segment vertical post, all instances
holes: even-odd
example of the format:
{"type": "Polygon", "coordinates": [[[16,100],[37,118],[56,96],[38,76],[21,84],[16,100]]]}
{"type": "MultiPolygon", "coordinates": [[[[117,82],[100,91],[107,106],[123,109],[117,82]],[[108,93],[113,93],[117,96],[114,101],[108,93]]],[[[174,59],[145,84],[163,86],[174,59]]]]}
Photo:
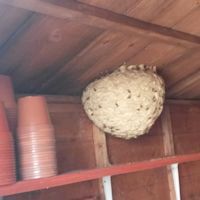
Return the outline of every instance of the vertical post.
{"type": "MultiPolygon", "coordinates": [[[[163,138],[164,152],[166,156],[171,156],[175,155],[174,144],[173,138],[173,134],[171,120],[170,109],[168,105],[165,105],[163,112],[161,116],[162,130],[163,134],[163,138]]],[[[176,183],[180,181],[177,181],[178,173],[178,165],[176,168],[171,165],[172,166],[167,166],[167,171],[168,181],[170,192],[170,200],[180,200],[180,187],[177,187],[176,183]],[[176,198],[179,197],[179,199],[176,198]]]]}
{"type": "Polygon", "coordinates": [[[104,133],[98,128],[94,125],[93,126],[93,138],[95,150],[95,154],[97,167],[105,167],[109,165],[108,153],[107,148],[106,137],[104,133]]]}
{"type": "MultiPolygon", "coordinates": [[[[94,125],[93,126],[93,138],[95,151],[96,163],[97,167],[105,167],[109,165],[108,153],[107,149],[106,138],[105,134],[98,128],[94,125]]],[[[101,199],[104,200],[112,200],[112,190],[111,181],[111,177],[107,176],[109,177],[103,177],[103,179],[100,179],[99,182],[99,188],[101,195],[101,199]]]]}

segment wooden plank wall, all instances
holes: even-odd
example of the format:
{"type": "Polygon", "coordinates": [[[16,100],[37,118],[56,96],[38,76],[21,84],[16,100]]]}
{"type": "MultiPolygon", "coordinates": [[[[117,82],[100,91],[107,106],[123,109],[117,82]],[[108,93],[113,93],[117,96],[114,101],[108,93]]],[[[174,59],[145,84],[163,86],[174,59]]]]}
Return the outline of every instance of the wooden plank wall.
{"type": "MultiPolygon", "coordinates": [[[[120,200],[124,199],[131,200],[141,199],[156,200],[162,199],[165,200],[169,200],[169,189],[167,179],[167,168],[161,168],[147,171],[112,177],[113,191],[113,195],[115,200],[120,200]]],[[[112,164],[127,163],[129,162],[146,160],[165,156],[163,145],[163,138],[161,126],[161,120],[159,119],[151,130],[148,134],[138,138],[137,140],[133,139],[128,141],[120,139],[115,138],[111,136],[107,137],[108,150],[110,162],[112,164]]]]}
{"type": "MultiPolygon", "coordinates": [[[[185,103],[185,101],[177,103],[171,102],[167,104],[166,109],[167,116],[159,118],[148,134],[140,137],[137,140],[133,139],[128,141],[116,138],[108,135],[106,136],[107,146],[107,150],[102,138],[97,137],[94,133],[98,134],[98,129],[95,128],[85,115],[78,101],[75,103],[69,102],[65,104],[65,98],[61,98],[63,102],[55,102],[53,97],[49,106],[52,120],[56,128],[57,154],[58,159],[59,173],[68,172],[74,170],[93,168],[97,166],[101,166],[101,160],[104,167],[106,164],[118,164],[146,160],[154,158],[162,157],[169,154],[185,154],[189,153],[200,152],[200,147],[199,143],[200,135],[200,126],[199,122],[200,114],[200,103],[185,103]],[[171,131],[173,134],[167,140],[166,131],[171,131]],[[170,123],[162,125],[166,118],[170,123]],[[166,140],[174,142],[174,151],[173,144],[167,143],[166,140]],[[108,153],[108,158],[106,155],[106,150],[108,153]],[[97,146],[94,146],[94,141],[97,146]]],[[[112,177],[112,182],[113,196],[114,200],[136,200],[140,199],[151,200],[176,200],[171,196],[173,184],[170,179],[169,168],[164,167],[157,169],[124,175],[121,175],[112,177]]],[[[11,196],[4,198],[7,200],[13,200],[15,199],[22,200],[26,199],[31,200],[49,199],[70,200],[86,200],[103,199],[101,180],[96,181],[91,181],[39,191],[11,196]]],[[[198,200],[200,197],[200,179],[199,172],[200,162],[195,162],[191,163],[179,165],[182,200],[198,200]]]]}
{"type": "MultiPolygon", "coordinates": [[[[174,135],[175,147],[176,154],[186,154],[196,152],[200,152],[200,105],[187,104],[183,105],[174,104],[170,106],[172,122],[173,131],[174,135]]],[[[199,171],[200,167],[200,161],[180,165],[179,168],[180,175],[181,191],[182,200],[196,200],[200,199],[200,175],[199,171]]]]}

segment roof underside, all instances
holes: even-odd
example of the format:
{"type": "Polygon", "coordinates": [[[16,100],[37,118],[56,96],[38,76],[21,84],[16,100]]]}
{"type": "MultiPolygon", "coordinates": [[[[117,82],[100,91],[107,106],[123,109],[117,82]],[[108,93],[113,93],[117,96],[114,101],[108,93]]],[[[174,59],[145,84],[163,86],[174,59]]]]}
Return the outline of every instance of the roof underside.
{"type": "Polygon", "coordinates": [[[138,64],[143,63],[149,65],[158,65],[158,72],[164,77],[166,84],[168,98],[185,99],[200,99],[200,0],[124,0],[83,0],[79,1],[65,0],[51,0],[47,1],[31,0],[15,0],[11,1],[5,0],[0,0],[0,73],[10,75],[13,79],[15,88],[18,93],[33,93],[56,94],[80,95],[82,90],[89,82],[118,67],[125,62],[128,64],[138,64]]]}

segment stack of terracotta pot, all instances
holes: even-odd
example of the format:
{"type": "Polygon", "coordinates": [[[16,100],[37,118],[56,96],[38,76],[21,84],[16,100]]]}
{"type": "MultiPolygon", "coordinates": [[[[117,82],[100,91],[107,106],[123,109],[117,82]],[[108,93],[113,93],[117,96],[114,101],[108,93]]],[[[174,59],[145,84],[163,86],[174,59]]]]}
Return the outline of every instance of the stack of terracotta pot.
{"type": "Polygon", "coordinates": [[[20,99],[19,102],[18,125],[17,134],[15,134],[16,130],[17,112],[17,105],[16,105],[14,93],[10,77],[4,75],[0,75],[0,185],[4,185],[13,183],[16,181],[15,162],[14,150],[19,158],[18,166],[19,166],[22,179],[30,179],[46,177],[53,176],[57,174],[56,156],[55,145],[54,133],[54,129],[52,125],[50,120],[46,102],[45,98],[41,96],[31,97],[25,97],[20,99]],[[13,136],[14,136],[16,146],[14,145],[13,136]],[[18,146],[18,149],[15,147],[18,146]],[[11,131],[13,134],[12,136],[11,131]]]}
{"type": "Polygon", "coordinates": [[[16,181],[15,168],[15,162],[14,151],[13,138],[8,125],[6,114],[3,103],[1,101],[0,104],[0,185],[5,185],[14,183],[16,181]]]}
{"type": "Polygon", "coordinates": [[[5,108],[8,119],[8,121],[10,129],[14,135],[14,133],[16,128],[17,110],[17,107],[14,94],[13,88],[11,80],[9,76],[1,75],[0,76],[0,101],[4,103],[5,108]]]}
{"type": "MultiPolygon", "coordinates": [[[[10,131],[11,131],[14,138],[14,149],[16,153],[15,155],[17,156],[16,139],[16,133],[17,115],[17,106],[14,93],[12,82],[10,77],[5,75],[0,75],[0,101],[3,102],[5,109],[9,126],[10,131]]],[[[19,173],[16,169],[17,177],[19,176],[19,173]]],[[[18,165],[17,158],[14,160],[16,161],[16,165],[18,165]]]]}
{"type": "Polygon", "coordinates": [[[52,125],[50,120],[46,101],[44,97],[40,96],[30,96],[28,97],[20,98],[18,104],[18,128],[17,133],[19,150],[20,160],[20,168],[22,179],[33,179],[37,178],[53,176],[57,174],[57,168],[56,161],[55,148],[54,129],[52,125]]]}

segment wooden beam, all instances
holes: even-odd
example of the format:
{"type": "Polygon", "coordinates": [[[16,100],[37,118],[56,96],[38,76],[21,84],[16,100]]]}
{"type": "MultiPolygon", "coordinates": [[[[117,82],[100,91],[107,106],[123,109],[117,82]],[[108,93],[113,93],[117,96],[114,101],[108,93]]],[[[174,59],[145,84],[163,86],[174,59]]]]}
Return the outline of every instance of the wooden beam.
{"type": "Polygon", "coordinates": [[[162,126],[163,138],[164,150],[165,156],[171,156],[175,155],[174,144],[172,128],[171,119],[170,110],[169,105],[165,105],[161,116],[161,122],[162,126]]]}
{"type": "MultiPolygon", "coordinates": [[[[109,166],[108,154],[107,149],[106,137],[104,133],[97,127],[94,124],[92,125],[93,129],[93,136],[94,146],[96,162],[96,166],[99,167],[105,167],[109,166]]],[[[99,179],[99,191],[101,196],[101,200],[105,200],[105,193],[103,185],[103,179],[99,179]]]]}
{"type": "Polygon", "coordinates": [[[182,94],[187,90],[188,90],[190,86],[197,82],[199,82],[200,84],[200,70],[199,70],[195,73],[194,73],[191,75],[180,81],[176,84],[170,88],[169,89],[167,92],[167,96],[169,97],[174,96],[172,97],[176,96],[176,97],[182,94]]]}
{"type": "MultiPolygon", "coordinates": [[[[172,129],[171,118],[169,105],[166,105],[164,108],[164,109],[161,116],[161,122],[162,126],[163,138],[164,150],[165,156],[171,156],[175,155],[174,145],[172,129]]],[[[167,174],[168,182],[170,193],[170,200],[176,200],[176,194],[173,176],[172,169],[170,165],[168,165],[167,168],[167,174]]]]}
{"type": "Polygon", "coordinates": [[[36,190],[48,189],[49,188],[65,185],[75,183],[86,181],[93,180],[104,177],[105,176],[111,176],[124,174],[153,169],[162,167],[175,163],[185,163],[200,160],[200,152],[195,154],[181,155],[162,158],[145,161],[126,164],[120,165],[111,166],[103,168],[99,168],[95,169],[79,171],[72,172],[57,176],[53,177],[37,179],[24,181],[20,181],[14,184],[0,187],[0,196],[10,195],[19,193],[28,192],[36,190]]]}
{"type": "Polygon", "coordinates": [[[97,167],[106,167],[110,165],[109,161],[108,156],[107,146],[105,133],[104,133],[97,127],[93,124],[93,136],[95,152],[96,163],[97,167]]]}
{"type": "Polygon", "coordinates": [[[63,19],[69,19],[81,23],[89,25],[103,29],[108,29],[120,31],[130,35],[133,33],[142,35],[146,37],[150,37],[162,40],[171,41],[175,42],[177,44],[181,43],[182,45],[186,44],[189,45],[200,44],[200,37],[194,35],[169,28],[162,26],[150,23],[131,17],[117,13],[101,8],[86,4],[81,2],[68,0],[66,1],[51,3],[45,1],[37,0],[0,0],[0,3],[21,8],[27,9],[31,11],[63,19]]]}

